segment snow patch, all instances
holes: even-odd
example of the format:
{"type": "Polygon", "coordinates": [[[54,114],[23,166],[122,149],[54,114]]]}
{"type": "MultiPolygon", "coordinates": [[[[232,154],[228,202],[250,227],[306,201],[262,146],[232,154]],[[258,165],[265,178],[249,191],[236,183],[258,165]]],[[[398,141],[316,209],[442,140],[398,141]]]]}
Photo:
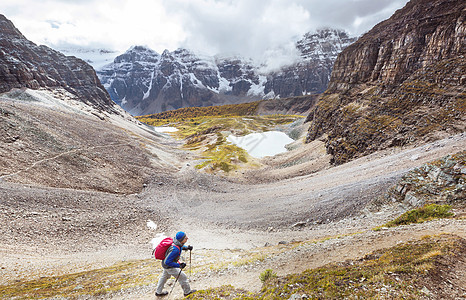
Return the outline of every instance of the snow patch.
{"type": "Polygon", "coordinates": [[[152,89],[152,83],[154,78],[155,70],[151,73],[151,78],[149,84],[149,86],[146,92],[144,93],[143,100],[147,99],[149,97],[151,89],[152,89]]]}
{"type": "Polygon", "coordinates": [[[149,220],[147,222],[147,227],[151,229],[156,230],[157,228],[157,223],[156,225],[153,221],[149,220]]]}
{"type": "Polygon", "coordinates": [[[162,133],[173,132],[175,132],[179,130],[175,127],[162,126],[160,127],[153,127],[154,131],[162,133]]]}
{"type": "Polygon", "coordinates": [[[123,106],[127,104],[126,95],[121,101],[121,106],[123,106]]]}
{"type": "Polygon", "coordinates": [[[248,96],[264,96],[265,94],[265,85],[267,82],[267,77],[263,75],[259,75],[259,82],[260,83],[256,84],[253,82],[251,82],[252,84],[250,88],[247,93],[248,96]]]}
{"type": "Polygon", "coordinates": [[[232,87],[230,86],[230,82],[226,79],[222,77],[219,77],[219,86],[218,90],[223,92],[227,92],[232,91],[232,87]]]}

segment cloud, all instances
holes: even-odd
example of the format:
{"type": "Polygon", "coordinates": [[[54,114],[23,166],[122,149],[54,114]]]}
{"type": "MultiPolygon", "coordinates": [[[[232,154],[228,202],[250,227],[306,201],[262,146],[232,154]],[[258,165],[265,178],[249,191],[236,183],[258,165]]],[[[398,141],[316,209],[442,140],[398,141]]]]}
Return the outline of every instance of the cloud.
{"type": "Polygon", "coordinates": [[[182,46],[194,48],[211,54],[228,52],[241,54],[252,57],[256,57],[267,50],[288,42],[291,38],[299,36],[306,32],[306,25],[309,21],[309,14],[301,5],[285,0],[265,0],[249,1],[245,0],[229,1],[201,0],[172,0],[166,9],[173,14],[178,14],[183,23],[187,37],[182,46]]]}
{"type": "Polygon", "coordinates": [[[26,0],[3,0],[0,4],[0,11],[13,21],[22,33],[29,39],[39,44],[45,44],[59,49],[63,45],[74,45],[84,47],[103,47],[118,50],[125,50],[134,44],[146,45],[162,51],[166,48],[172,49],[178,47],[185,38],[184,32],[180,22],[167,14],[163,6],[163,0],[86,0],[82,1],[58,0],[46,0],[42,1],[26,0]]]}
{"type": "Polygon", "coordinates": [[[100,47],[123,51],[136,44],[148,46],[160,53],[165,49],[172,50],[183,47],[211,55],[219,53],[235,53],[255,58],[270,54],[277,57],[292,54],[289,45],[301,37],[305,33],[321,27],[332,27],[344,29],[355,35],[360,35],[381,21],[389,17],[397,9],[401,8],[408,0],[233,0],[54,0],[1,0],[0,5],[0,12],[13,21],[22,33],[28,38],[37,43],[59,48],[63,46],[100,47]]]}
{"type": "Polygon", "coordinates": [[[222,53],[229,52],[238,53],[254,58],[261,57],[264,53],[277,52],[277,47],[288,48],[284,44],[294,42],[307,32],[324,27],[330,27],[348,30],[353,35],[359,35],[370,29],[377,23],[391,16],[395,10],[403,6],[408,0],[328,0],[324,1],[318,0],[238,0],[234,1],[222,0],[171,0],[164,5],[168,13],[177,17],[182,23],[186,37],[181,46],[210,53],[222,53]]]}

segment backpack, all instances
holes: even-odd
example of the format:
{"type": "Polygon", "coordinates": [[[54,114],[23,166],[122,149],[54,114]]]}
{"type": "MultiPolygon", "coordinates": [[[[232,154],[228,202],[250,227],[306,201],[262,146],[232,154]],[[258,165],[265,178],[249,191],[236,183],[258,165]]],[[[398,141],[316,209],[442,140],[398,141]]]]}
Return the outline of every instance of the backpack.
{"type": "MultiPolygon", "coordinates": [[[[156,259],[163,260],[165,259],[165,256],[168,249],[172,244],[173,246],[173,238],[171,237],[167,237],[160,242],[153,251],[153,255],[154,255],[156,259]]],[[[174,245],[175,246],[178,248],[180,248],[178,246],[174,245]]]]}

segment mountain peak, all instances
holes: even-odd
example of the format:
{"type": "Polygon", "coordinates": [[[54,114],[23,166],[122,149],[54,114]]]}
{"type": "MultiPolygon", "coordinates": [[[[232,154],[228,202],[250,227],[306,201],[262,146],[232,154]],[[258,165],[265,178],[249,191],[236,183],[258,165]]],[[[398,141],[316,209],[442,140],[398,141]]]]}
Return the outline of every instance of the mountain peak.
{"type": "Polygon", "coordinates": [[[324,91],[329,80],[333,62],[340,51],[355,39],[340,30],[322,29],[316,33],[308,33],[296,46],[302,54],[302,61],[298,61],[280,72],[262,72],[263,68],[252,60],[236,55],[223,55],[211,56],[199,54],[189,49],[179,48],[173,51],[166,50],[160,55],[146,47],[132,48],[124,54],[116,58],[114,63],[97,73],[114,101],[133,114],[150,114],[168,110],[191,106],[204,106],[239,103],[257,100],[267,97],[277,97],[300,96],[324,91]]]}
{"type": "MultiPolygon", "coordinates": [[[[138,46],[133,46],[129,48],[126,52],[118,56],[114,60],[114,64],[129,63],[134,63],[140,61],[155,62],[159,60],[160,56],[157,52],[145,46],[140,46],[136,45],[138,46]]],[[[107,68],[108,66],[104,67],[107,68]]]]}
{"type": "Polygon", "coordinates": [[[38,46],[24,37],[16,28],[11,21],[4,16],[0,15],[0,58],[0,93],[9,91],[14,88],[22,88],[24,87],[33,89],[46,88],[52,89],[57,88],[62,88],[74,95],[82,101],[100,110],[111,112],[115,112],[114,105],[105,89],[100,83],[93,68],[88,64],[82,60],[72,56],[66,56],[59,52],[45,46],[38,46]]]}
{"type": "Polygon", "coordinates": [[[349,36],[344,30],[327,28],[321,28],[313,32],[306,33],[303,38],[296,43],[296,46],[301,53],[301,56],[305,59],[310,59],[321,56],[334,60],[341,51],[349,45],[355,42],[357,38],[349,36]]]}
{"type": "Polygon", "coordinates": [[[4,16],[5,15],[0,14],[0,36],[2,36],[6,38],[9,37],[16,37],[20,38],[25,39],[25,38],[22,34],[14,25],[11,21],[4,16]]]}

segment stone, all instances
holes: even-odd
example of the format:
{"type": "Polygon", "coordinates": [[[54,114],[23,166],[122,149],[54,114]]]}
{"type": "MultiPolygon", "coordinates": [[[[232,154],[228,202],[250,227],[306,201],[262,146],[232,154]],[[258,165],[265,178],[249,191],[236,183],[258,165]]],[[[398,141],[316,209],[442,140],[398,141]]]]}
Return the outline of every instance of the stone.
{"type": "Polygon", "coordinates": [[[416,196],[414,192],[407,192],[405,196],[405,202],[412,206],[412,207],[416,207],[421,206],[423,205],[424,201],[416,196]]]}
{"type": "Polygon", "coordinates": [[[301,228],[305,226],[306,226],[307,223],[302,221],[300,222],[298,222],[292,225],[291,228],[301,228]]]}
{"type": "Polygon", "coordinates": [[[416,155],[411,156],[410,160],[413,161],[419,160],[420,156],[418,154],[414,154],[416,155]]]}
{"type": "Polygon", "coordinates": [[[291,297],[287,299],[292,300],[301,300],[302,298],[302,296],[300,294],[296,293],[292,295],[291,296],[291,297]]]}
{"type": "Polygon", "coordinates": [[[435,168],[429,172],[427,176],[432,180],[434,181],[434,182],[438,180],[439,177],[442,172],[443,171],[439,168],[437,167],[433,167],[435,168]]]}
{"type": "Polygon", "coordinates": [[[426,295],[430,296],[434,295],[430,292],[430,290],[425,287],[424,286],[421,290],[422,293],[426,295]]]}

